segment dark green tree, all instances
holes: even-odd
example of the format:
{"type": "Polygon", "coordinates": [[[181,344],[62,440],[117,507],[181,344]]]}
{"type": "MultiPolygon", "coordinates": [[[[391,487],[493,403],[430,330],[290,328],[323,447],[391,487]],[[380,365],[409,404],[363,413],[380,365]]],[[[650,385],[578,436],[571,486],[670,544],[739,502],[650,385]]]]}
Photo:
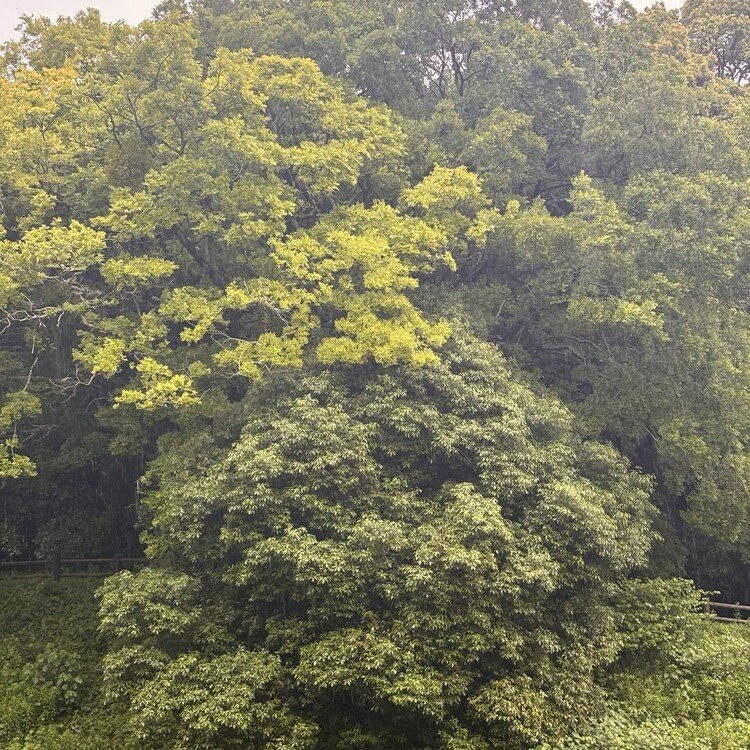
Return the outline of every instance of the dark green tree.
{"type": "MultiPolygon", "coordinates": [[[[264,708],[247,673],[262,662],[298,729],[310,739],[278,747],[522,747],[576,725],[596,700],[595,671],[617,655],[616,618],[610,602],[627,573],[644,564],[650,541],[647,477],[631,472],[611,448],[576,437],[568,412],[554,399],[536,394],[516,379],[494,347],[460,336],[444,352],[440,364],[422,369],[362,368],[345,375],[309,373],[300,379],[270,378],[232,408],[234,437],[210,420],[162,438],[160,455],[147,474],[151,570],[110,578],[103,591],[102,626],[114,644],[104,667],[111,692],[129,701],[138,733],[146,740],[168,733],[167,747],[269,747],[232,719],[250,701],[249,715],[264,708]],[[223,692],[229,662],[238,684],[223,692]],[[214,694],[225,701],[217,715],[214,694]]],[[[280,732],[289,720],[281,713],[274,719],[280,732]]]]}

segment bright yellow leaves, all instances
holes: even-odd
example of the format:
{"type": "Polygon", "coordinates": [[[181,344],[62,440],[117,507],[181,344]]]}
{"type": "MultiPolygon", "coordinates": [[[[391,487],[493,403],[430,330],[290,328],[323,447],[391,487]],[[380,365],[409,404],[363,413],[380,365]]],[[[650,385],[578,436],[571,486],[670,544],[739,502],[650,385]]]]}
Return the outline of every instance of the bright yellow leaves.
{"type": "Polygon", "coordinates": [[[157,281],[171,275],[178,267],[174,262],[159,258],[145,257],[130,258],[127,254],[104,262],[100,268],[102,276],[107,283],[116,288],[130,288],[157,281]]]}
{"type": "Polygon", "coordinates": [[[92,375],[102,375],[106,377],[111,377],[117,373],[126,356],[126,341],[121,338],[108,338],[101,340],[90,337],[84,336],[81,347],[74,354],[76,359],[86,365],[92,375]]]}
{"type": "Polygon", "coordinates": [[[85,306],[88,292],[80,281],[83,275],[102,260],[105,243],[104,234],[93,230],[76,221],[66,227],[57,219],[52,224],[29,230],[19,241],[0,240],[0,309],[8,322],[17,318],[21,320],[37,320],[76,309],[80,305],[85,306]],[[44,298],[44,302],[38,302],[28,309],[30,291],[46,286],[50,291],[44,298]]]}
{"type": "Polygon", "coordinates": [[[451,238],[454,246],[465,250],[464,238],[471,229],[475,218],[480,211],[490,208],[490,201],[482,191],[480,180],[465,167],[451,168],[437,166],[433,172],[418,185],[403,192],[400,202],[407,208],[418,211],[430,225],[438,228],[451,238]]]}
{"type": "MultiPolygon", "coordinates": [[[[420,184],[402,191],[407,171],[404,160],[406,137],[385,109],[369,106],[326,78],[313,61],[219,51],[201,81],[194,63],[189,29],[176,28],[179,44],[152,25],[143,26],[147,59],[124,53],[123,69],[116,81],[49,73],[52,99],[47,112],[41,99],[28,110],[35,119],[23,126],[70,136],[73,119],[65,114],[63,100],[85,102],[89,156],[107,162],[101,168],[79,164],[81,178],[103,187],[103,175],[127,175],[104,187],[104,202],[86,220],[30,227],[19,243],[9,243],[0,263],[0,297],[8,298],[25,285],[86,277],[83,296],[60,302],[86,322],[72,355],[81,377],[134,378],[116,400],[143,409],[192,403],[198,398],[193,380],[210,377],[214,369],[255,379],[270,367],[300,367],[307,359],[325,363],[431,364],[451,332],[445,321],[429,321],[410,298],[423,276],[440,267],[455,270],[454,252],[464,252],[483,231],[478,220],[489,205],[478,178],[465,168],[439,167],[420,184]],[[165,60],[162,71],[152,66],[152,58],[165,60]]],[[[29,222],[44,216],[44,194],[29,197],[29,222]]],[[[32,96],[21,82],[12,97],[32,96]]]]}
{"type": "Polygon", "coordinates": [[[13,191],[16,204],[14,208],[20,229],[28,229],[47,219],[52,213],[56,203],[56,195],[64,190],[62,174],[73,171],[75,160],[80,148],[74,137],[75,127],[69,116],[76,108],[76,73],[71,67],[37,70],[20,69],[13,80],[0,79],[0,172],[13,191]]]}
{"type": "MultiPolygon", "coordinates": [[[[159,318],[178,328],[183,343],[214,350],[212,357],[215,365],[245,377],[258,378],[266,368],[277,366],[300,366],[308,356],[326,365],[363,363],[370,358],[381,365],[407,364],[421,367],[436,361],[435,349],[445,343],[451,331],[446,321],[429,322],[408,296],[419,284],[419,276],[442,266],[456,268],[449,248],[459,240],[454,233],[458,225],[446,218],[451,214],[451,202],[458,205],[460,231],[471,229],[472,213],[485,204],[476,177],[464,170],[443,170],[410,193],[411,204],[423,215],[419,219],[379,201],[368,207],[356,205],[331,211],[308,229],[301,229],[271,241],[269,276],[236,278],[223,290],[184,286],[164,292],[158,312],[159,318]],[[443,184],[451,187],[439,196],[443,184]]],[[[160,396],[175,404],[190,402],[195,396],[190,379],[180,382],[169,368],[157,371],[153,359],[149,371],[138,365],[144,387],[139,397],[132,389],[119,401],[147,409],[159,405],[160,396]]]]}
{"type": "MultiPolygon", "coordinates": [[[[193,399],[192,380],[178,381],[172,367],[157,371],[155,362],[177,362],[174,338],[194,348],[189,360],[201,359],[202,377],[209,374],[208,363],[234,374],[257,379],[269,367],[298,367],[308,358],[326,364],[374,361],[382,365],[432,363],[450,331],[446,321],[429,321],[409,298],[422,276],[442,266],[455,271],[454,250],[463,251],[482,229],[474,225],[488,203],[477,177],[464,168],[438,168],[418,186],[403,192],[400,209],[374,199],[368,207],[357,201],[357,187],[364,174],[370,184],[385,175],[400,179],[405,137],[385,111],[348,96],[309,60],[268,57],[253,59],[246,53],[219,52],[206,78],[207,117],[184,152],[146,175],[142,191],[120,190],[113,193],[110,213],[100,224],[125,251],[129,244],[176,236],[193,261],[209,273],[211,284],[185,284],[164,291],[154,313],[171,333],[140,351],[129,337],[122,361],[137,361],[142,390],[127,390],[120,402],[146,408],[193,399]]],[[[172,268],[166,260],[123,257],[104,266],[105,281],[121,285],[129,278],[146,281],[165,275],[172,268]]],[[[112,369],[92,356],[88,359],[103,375],[112,369]]]]}
{"type": "Polygon", "coordinates": [[[135,367],[141,377],[142,389],[124,389],[115,400],[115,405],[128,404],[134,405],[139,409],[150,410],[164,405],[182,406],[197,403],[199,399],[191,379],[186,375],[173,373],[170,368],[151,358],[146,358],[135,367]]]}
{"type": "Polygon", "coordinates": [[[372,208],[354,207],[331,213],[311,230],[294,234],[276,245],[273,257],[281,269],[295,285],[313,293],[309,308],[321,316],[328,305],[336,311],[330,318],[335,333],[316,346],[316,357],[326,365],[334,362],[359,363],[371,356],[379,364],[411,363],[424,364],[434,359],[433,348],[444,343],[449,333],[445,323],[430,324],[408,298],[407,291],[418,286],[418,272],[429,272],[442,263],[452,265],[452,257],[445,255],[447,238],[444,233],[431,227],[422,220],[404,216],[384,203],[376,203],[372,208]]]}
{"type": "Polygon", "coordinates": [[[409,299],[406,293],[418,286],[418,273],[430,272],[439,264],[453,265],[444,233],[383,203],[370,207],[356,206],[332,212],[309,230],[300,230],[276,242],[271,257],[277,269],[277,279],[248,279],[232,282],[223,294],[213,296],[200,289],[183,287],[166,294],[159,311],[175,323],[187,323],[179,335],[184,342],[197,344],[210,335],[224,342],[215,359],[218,364],[248,377],[258,377],[265,366],[299,366],[312,334],[318,341],[312,352],[321,363],[362,363],[369,357],[384,365],[403,363],[421,365],[434,361],[433,349],[445,343],[450,330],[445,322],[429,323],[409,299]],[[266,315],[271,328],[250,340],[244,330],[241,336],[227,334],[232,311],[254,310],[266,315]]]}
{"type": "Polygon", "coordinates": [[[379,365],[390,365],[404,363],[419,366],[435,363],[437,359],[434,349],[445,343],[450,333],[450,327],[444,320],[431,325],[402,295],[363,295],[352,300],[344,317],[336,321],[335,328],[339,336],[325,339],[316,349],[316,357],[324,364],[342,362],[351,364],[364,362],[370,355],[379,365]],[[386,309],[389,313],[386,318],[376,312],[386,309]]]}
{"type": "Polygon", "coordinates": [[[93,230],[76,221],[72,221],[66,228],[58,219],[50,225],[39,227],[28,231],[19,243],[5,243],[2,264],[22,275],[32,278],[44,279],[48,275],[68,275],[83,271],[102,260],[102,252],[105,247],[105,234],[93,230]]]}
{"type": "Polygon", "coordinates": [[[21,390],[6,395],[0,409],[0,480],[7,478],[17,478],[23,476],[36,476],[36,468],[34,462],[26,456],[19,454],[20,441],[16,432],[16,425],[22,419],[35,416],[41,413],[41,404],[38,398],[25,390],[21,390]]]}
{"type": "Polygon", "coordinates": [[[215,326],[224,322],[223,318],[224,302],[220,299],[211,299],[207,297],[204,291],[190,287],[183,287],[165,294],[160,310],[161,314],[173,320],[192,324],[182,329],[180,337],[183,341],[197,343],[209,332],[215,330],[215,326]]]}

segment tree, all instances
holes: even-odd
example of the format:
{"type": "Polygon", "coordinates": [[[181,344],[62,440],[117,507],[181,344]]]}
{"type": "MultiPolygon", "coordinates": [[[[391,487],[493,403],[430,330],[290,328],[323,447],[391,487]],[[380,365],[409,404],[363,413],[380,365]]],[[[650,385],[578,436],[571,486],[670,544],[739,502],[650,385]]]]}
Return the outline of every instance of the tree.
{"type": "MultiPolygon", "coordinates": [[[[477,211],[486,205],[476,178],[464,169],[437,169],[411,199],[405,191],[401,208],[394,206],[405,184],[404,135],[384,109],[368,106],[323,77],[312,61],[221,51],[205,71],[196,59],[197,43],[189,23],[171,18],[144,24],[136,34],[116,39],[102,61],[84,74],[71,64],[38,72],[25,66],[3,84],[5,128],[0,146],[6,232],[1,263],[7,340],[26,337],[31,346],[19,348],[19,369],[31,374],[23,392],[8,407],[6,450],[15,474],[31,472],[32,462],[21,463],[15,422],[39,411],[30,401],[43,395],[50,429],[29,428],[28,439],[54,431],[64,440],[59,424],[79,419],[78,471],[93,462],[110,471],[100,452],[103,440],[128,464],[128,473],[141,471],[159,421],[169,418],[169,406],[198,401],[198,389],[242,390],[225,376],[259,377],[266,367],[301,365],[310,355],[322,362],[427,362],[449,333],[445,321],[426,319],[409,299],[420,278],[440,268],[452,269],[451,245],[462,241],[477,211]],[[93,403],[120,406],[119,411],[95,410],[97,424],[79,422],[93,403]]],[[[137,475],[125,479],[124,497],[130,497],[137,475]]],[[[32,482],[13,489],[20,507],[22,495],[32,482]]],[[[68,471],[56,463],[58,479],[68,471]]]]}
{"type": "Polygon", "coordinates": [[[506,213],[491,220],[482,264],[476,259],[459,273],[487,285],[484,295],[468,297],[467,309],[489,321],[491,337],[529,367],[533,367],[571,403],[589,434],[610,439],[638,465],[657,478],[657,496],[668,523],[697,546],[706,534],[725,556],[721,573],[704,559],[694,570],[710,586],[719,574],[742,586],[741,564],[747,527],[744,460],[746,440],[744,410],[748,323],[742,302],[747,282],[741,228],[747,220],[743,186],[714,173],[682,178],[658,170],[631,180],[621,206],[605,197],[586,177],[578,178],[572,198],[573,212],[563,219],[551,216],[539,203],[524,211],[512,205],[506,213]]]}
{"type": "Polygon", "coordinates": [[[355,0],[164,0],[139,27],[104,23],[93,10],[68,19],[25,18],[19,39],[4,46],[0,98],[0,475],[3,498],[2,556],[149,554],[149,569],[115,576],[102,589],[103,670],[115,728],[92,687],[83,733],[72,716],[32,734],[53,694],[34,704],[21,655],[4,695],[22,721],[7,740],[27,749],[73,745],[92,726],[91,748],[106,735],[153,750],[212,748],[471,750],[693,744],[743,735],[741,691],[685,677],[685,664],[702,666],[723,643],[741,660],[738,644],[709,637],[690,614],[701,594],[669,576],[686,575],[733,598],[746,600],[750,538],[748,173],[750,117],[738,64],[712,71],[711,62],[742,56],[742,8],[695,0],[683,14],[657,6],[641,14],[626,3],[546,0],[355,0]],[[732,702],[730,729],[694,719],[732,702]],[[717,697],[660,709],[699,688],[717,697]],[[664,674],[677,677],[658,702],[664,674]]]}
{"type": "Polygon", "coordinates": [[[750,78],[750,10],[745,3],[740,0],[687,0],[681,12],[682,19],[687,26],[694,45],[702,53],[711,55],[717,76],[731,80],[738,84],[746,83],[750,78]]]}
{"type": "MultiPolygon", "coordinates": [[[[476,746],[520,747],[577,723],[595,696],[594,670],[616,654],[609,598],[627,572],[643,563],[649,544],[648,480],[631,472],[611,448],[576,438],[564,407],[519,383],[495,348],[459,336],[430,367],[371,368],[258,382],[233,415],[234,438],[221,437],[209,421],[202,430],[166,435],[148,475],[149,549],[154,569],[109,579],[102,596],[103,628],[114,644],[105,666],[112,694],[124,694],[144,738],[163,730],[167,713],[196,745],[211,744],[209,730],[200,723],[226,679],[218,665],[237,660],[272,664],[298,726],[315,727],[323,745],[380,747],[449,746],[449,738],[468,732],[476,746]],[[205,692],[173,699],[187,667],[203,681],[205,692]]],[[[226,716],[238,711],[258,678],[236,673],[240,684],[224,694],[226,716]]],[[[245,728],[236,742],[266,748],[245,728]]],[[[250,712],[261,710],[260,698],[251,698],[250,712]]]]}

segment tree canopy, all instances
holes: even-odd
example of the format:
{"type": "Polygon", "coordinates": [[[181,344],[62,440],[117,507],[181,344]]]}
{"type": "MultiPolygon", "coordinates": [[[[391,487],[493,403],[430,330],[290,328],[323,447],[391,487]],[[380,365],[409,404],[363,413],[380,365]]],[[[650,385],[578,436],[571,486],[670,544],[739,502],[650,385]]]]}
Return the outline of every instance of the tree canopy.
{"type": "MultiPolygon", "coordinates": [[[[720,684],[715,652],[725,647],[737,664],[750,664],[746,641],[717,635],[695,612],[703,588],[750,603],[750,102],[750,17],[743,1],[688,0],[681,10],[578,0],[166,0],[138,27],[104,23],[95,9],[57,20],[24,16],[18,39],[3,45],[0,85],[0,560],[146,554],[146,568],[109,577],[99,591],[101,677],[89,716],[93,742],[151,749],[572,750],[727,747],[728,737],[750,737],[741,708],[745,682],[720,684]],[[99,721],[105,707],[115,716],[105,743],[99,721]]],[[[0,748],[77,747],[71,726],[43,729],[79,706],[80,683],[61,693],[37,673],[69,675],[78,667],[69,645],[28,662],[13,640],[0,706],[16,723],[0,724],[0,748]]]]}

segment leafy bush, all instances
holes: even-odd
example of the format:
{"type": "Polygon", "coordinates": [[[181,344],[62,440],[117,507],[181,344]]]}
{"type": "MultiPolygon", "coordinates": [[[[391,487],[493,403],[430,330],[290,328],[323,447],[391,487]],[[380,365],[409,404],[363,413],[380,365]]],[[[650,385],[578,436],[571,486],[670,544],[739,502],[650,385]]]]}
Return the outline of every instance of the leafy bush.
{"type": "MultiPolygon", "coordinates": [[[[96,632],[97,622],[94,592],[99,580],[39,581],[0,579],[0,748],[11,750],[65,750],[69,748],[98,750],[111,744],[102,732],[106,722],[101,717],[85,731],[80,727],[89,725],[83,714],[95,713],[100,675],[98,665],[100,654],[96,632]]],[[[119,740],[114,746],[124,746],[119,740]]]]}
{"type": "Polygon", "coordinates": [[[0,744],[22,736],[37,726],[53,720],[56,714],[54,689],[48,686],[38,686],[21,681],[6,682],[5,678],[0,688],[0,744]]]}
{"type": "Polygon", "coordinates": [[[41,726],[31,731],[22,738],[18,738],[3,746],[3,750],[101,750],[105,748],[114,748],[118,750],[141,750],[142,746],[133,739],[121,714],[111,710],[96,710],[83,714],[79,714],[65,722],[41,726]]]}
{"type": "Polygon", "coordinates": [[[608,696],[604,713],[589,725],[559,741],[541,745],[538,750],[704,750],[745,750],[750,744],[750,633],[742,626],[727,626],[707,620],[697,612],[701,594],[684,580],[632,582],[620,605],[623,616],[623,650],[618,668],[604,680],[608,696]]]}
{"type": "Polygon", "coordinates": [[[71,652],[48,645],[43,652],[38,656],[29,672],[31,672],[29,682],[38,687],[51,688],[54,692],[56,708],[61,713],[72,709],[79,703],[83,681],[81,674],[81,665],[79,657],[71,652]]]}

